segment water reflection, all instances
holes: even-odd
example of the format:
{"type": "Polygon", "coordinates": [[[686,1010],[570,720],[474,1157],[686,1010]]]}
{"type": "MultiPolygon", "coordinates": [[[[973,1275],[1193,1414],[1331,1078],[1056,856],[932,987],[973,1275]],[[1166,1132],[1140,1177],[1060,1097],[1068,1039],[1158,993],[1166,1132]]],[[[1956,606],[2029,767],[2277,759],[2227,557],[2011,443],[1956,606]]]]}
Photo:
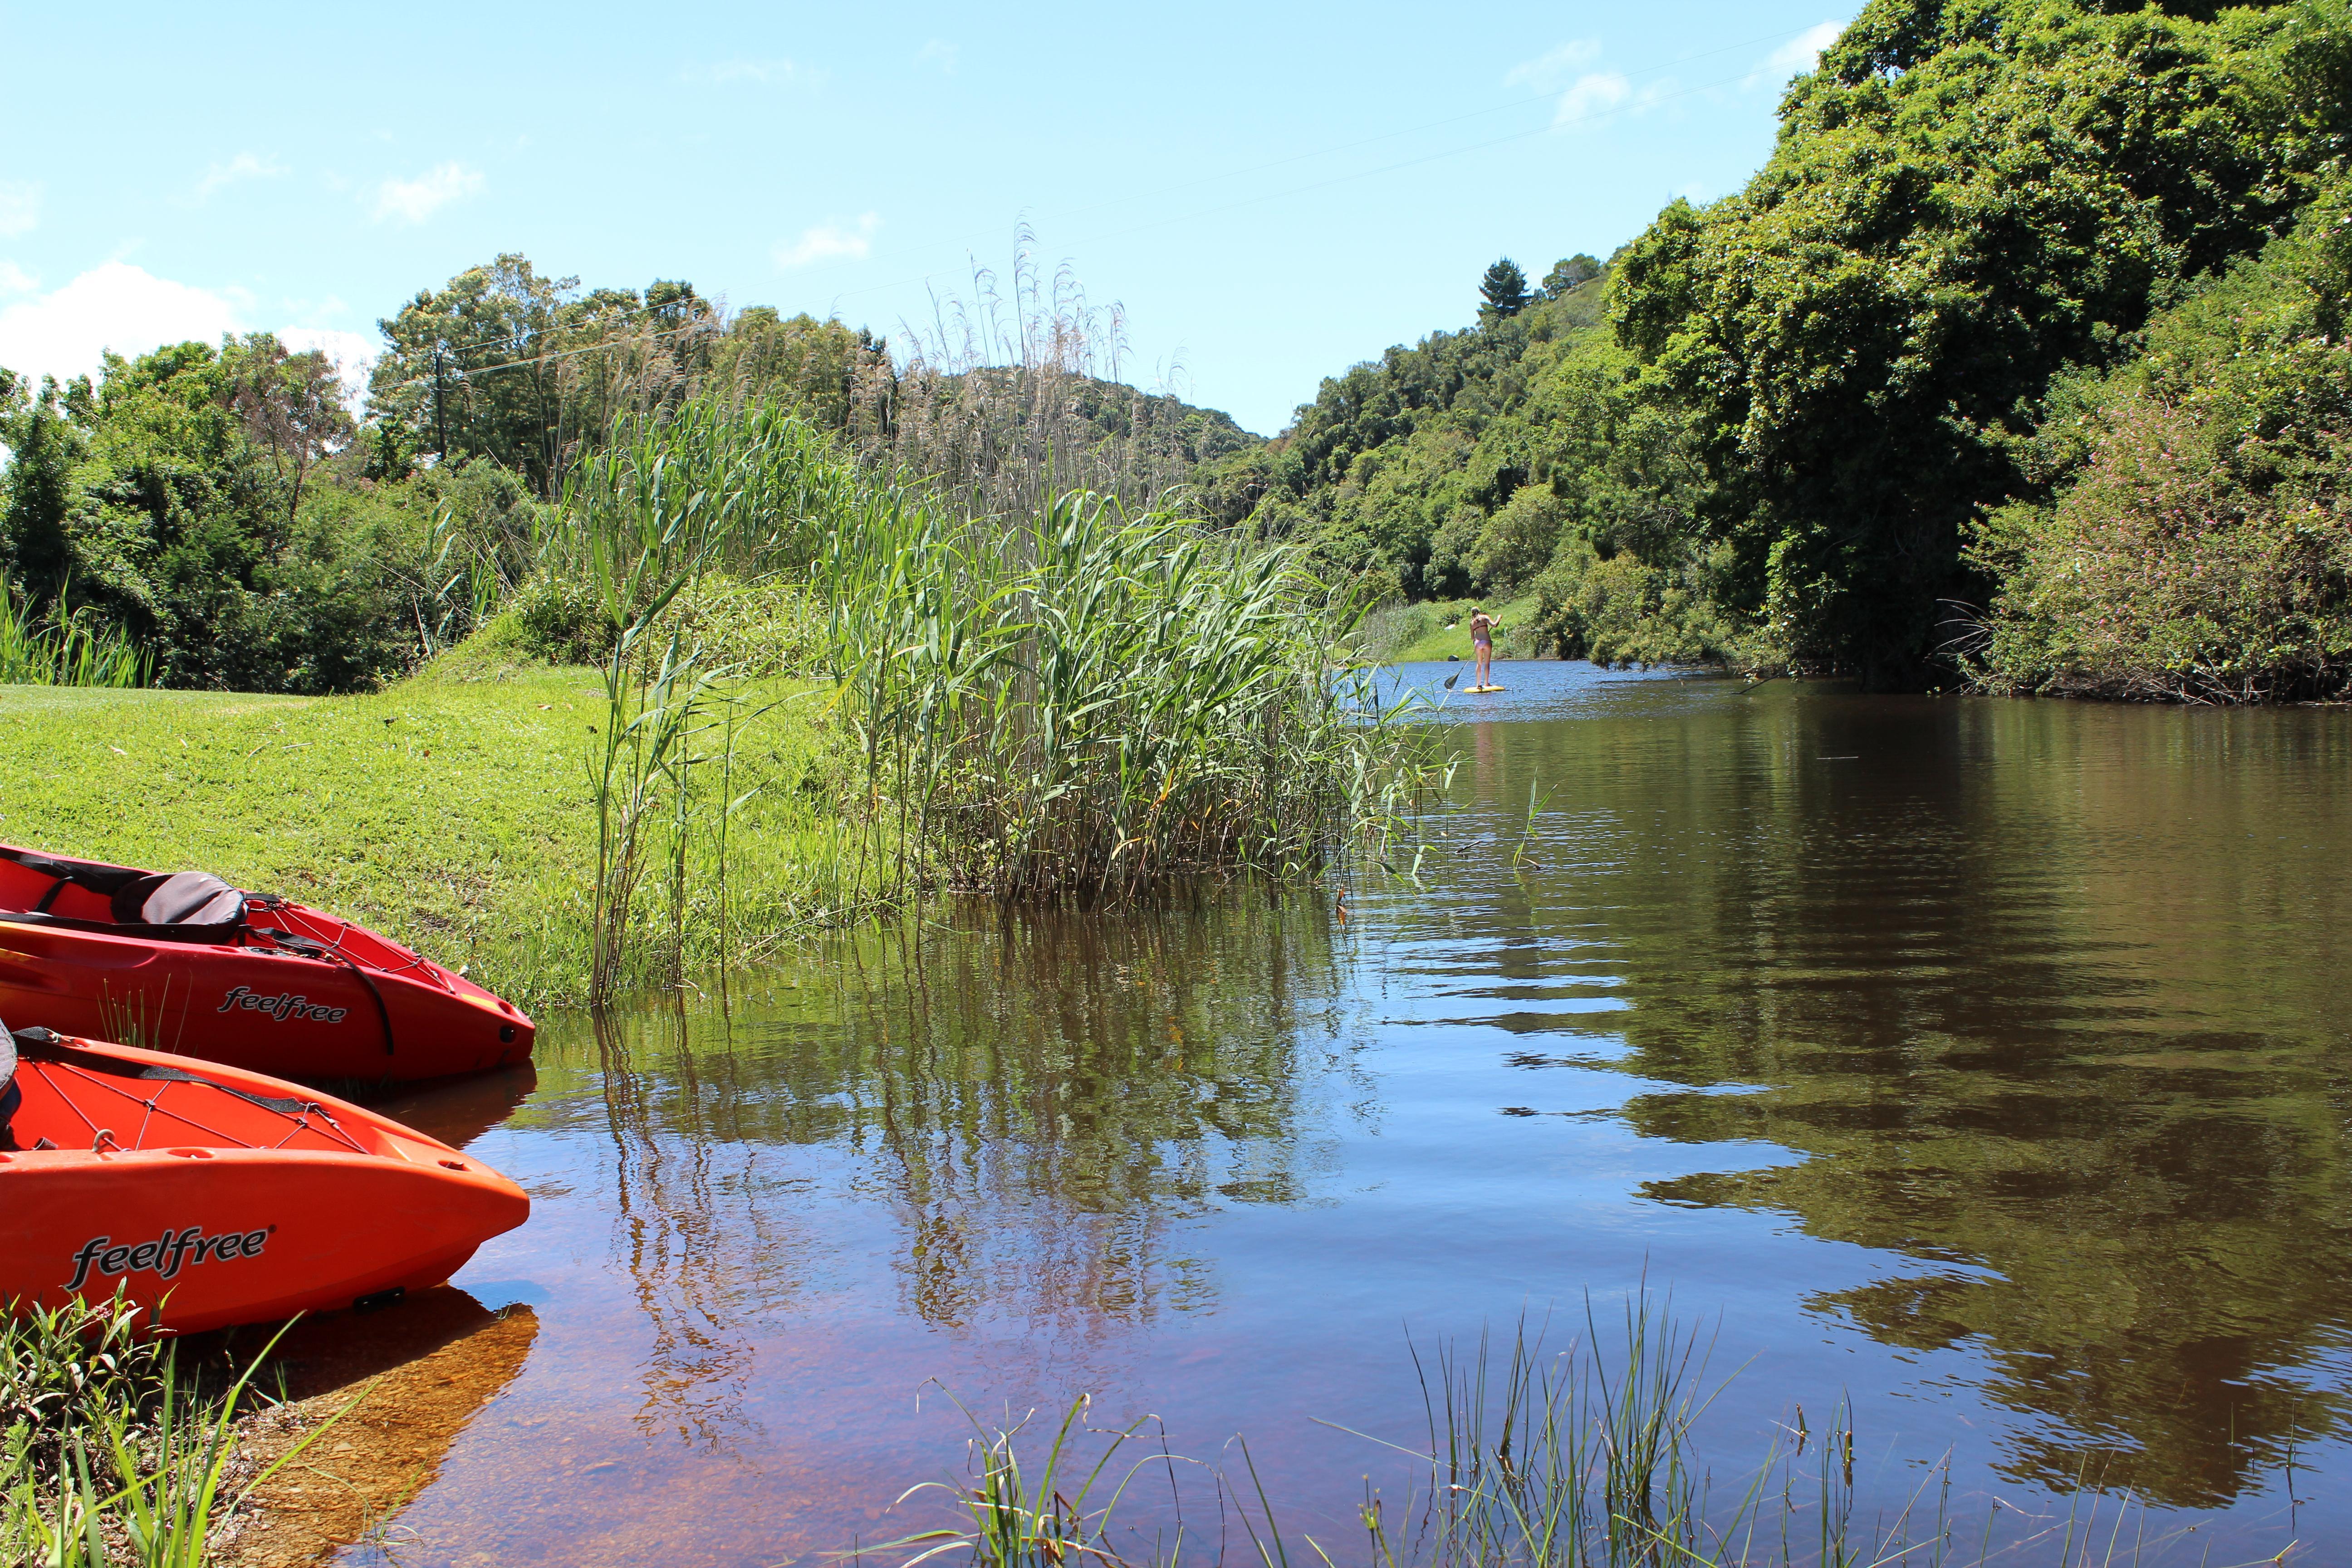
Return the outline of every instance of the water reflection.
{"type": "Polygon", "coordinates": [[[612,1264],[626,1274],[649,1336],[637,1421],[709,1449],[731,1448],[760,1432],[744,1402],[763,1324],[805,1305],[811,1267],[807,1211],[844,1196],[877,1203],[887,1215],[894,1291],[907,1318],[947,1333],[986,1327],[1066,1351],[1213,1306],[1217,1287],[1188,1236],[1196,1221],[1223,1205],[1301,1203],[1333,1159],[1333,1142],[1301,1112],[1301,1086],[1343,1067],[1331,1017],[1343,984],[1332,919],[1316,898],[1243,896],[1113,920],[1071,912],[970,911],[955,927],[927,922],[843,941],[786,984],[688,1004],[677,998],[543,1037],[540,1061],[557,1106],[593,1082],[604,1131],[612,1264]],[[824,1174],[777,1152],[823,1151],[824,1174]]]}
{"type": "Polygon", "coordinates": [[[465,1291],[443,1286],[372,1314],[333,1313],[299,1321],[284,1331],[269,1364],[274,1394],[292,1407],[265,1419],[247,1457],[269,1466],[323,1422],[333,1421],[294,1461],[256,1484],[251,1499],[259,1524],[237,1533],[230,1559],[244,1568],[293,1568],[364,1537],[432,1479],[457,1437],[509,1386],[526,1363],[537,1336],[537,1321],[527,1307],[493,1311],[465,1291]]]}
{"type": "Polygon", "coordinates": [[[2196,714],[2044,705],[1817,697],[1784,689],[1692,709],[1689,694],[1622,695],[1613,714],[1580,724],[1497,726],[1474,786],[1492,812],[1521,798],[1531,778],[1581,814],[1545,826],[1538,869],[1487,902],[1517,954],[1543,930],[1581,942],[1580,966],[1607,972],[1623,1011],[1545,1017],[1541,1031],[1585,1037],[1598,1048],[1514,1056],[1524,1068],[1605,1066],[1669,1086],[1634,1096],[1622,1112],[1645,1136],[1690,1142],[1759,1142],[1801,1152],[1802,1161],[1645,1181],[1639,1190],[1664,1204],[1785,1211],[1812,1235],[1914,1258],[1926,1267],[1807,1298],[1807,1306],[1913,1351],[1974,1345],[1990,1353],[1983,1395],[2042,1419],[2008,1436],[2008,1474],[2061,1486],[2090,1468],[2171,1503],[2217,1507],[2345,1418],[2347,1026],[2336,997],[2347,904],[2346,789],[2352,731],[2338,714],[2196,714]]]}

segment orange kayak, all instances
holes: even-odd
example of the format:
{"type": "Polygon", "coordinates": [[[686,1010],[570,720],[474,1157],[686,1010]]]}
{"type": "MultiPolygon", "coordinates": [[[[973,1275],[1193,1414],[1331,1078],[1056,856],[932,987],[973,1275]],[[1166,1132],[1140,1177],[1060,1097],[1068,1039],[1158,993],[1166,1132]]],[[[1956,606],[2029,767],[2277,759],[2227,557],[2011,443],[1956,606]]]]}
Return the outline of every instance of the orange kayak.
{"type": "Polygon", "coordinates": [[[149,1312],[148,1329],[182,1333],[309,1312],[377,1306],[446,1280],[488,1239],[524,1223],[530,1199],[515,1184],[467,1154],[363,1109],[263,1075],[28,1028],[12,1035],[0,1026],[0,1310],[109,1300],[120,1289],[149,1312]]]}
{"type": "Polygon", "coordinates": [[[301,1080],[372,1083],[434,1079],[527,1061],[536,1035],[532,1020],[507,1001],[376,933],[284,899],[241,891],[205,872],[156,873],[0,846],[0,1017],[76,1036],[117,1040],[301,1080]]]}

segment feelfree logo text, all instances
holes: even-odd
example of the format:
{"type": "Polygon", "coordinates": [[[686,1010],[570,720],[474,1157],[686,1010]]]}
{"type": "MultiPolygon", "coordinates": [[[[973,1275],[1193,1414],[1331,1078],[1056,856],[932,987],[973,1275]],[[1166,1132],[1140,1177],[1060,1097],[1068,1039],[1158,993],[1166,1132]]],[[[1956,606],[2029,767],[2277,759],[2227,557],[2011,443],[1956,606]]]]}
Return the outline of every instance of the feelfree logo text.
{"type": "Polygon", "coordinates": [[[348,1012],[347,1008],[311,1004],[305,995],[282,993],[275,996],[257,994],[247,987],[240,985],[231,989],[216,1011],[247,1010],[259,1012],[280,1023],[292,1019],[314,1021],[331,1024],[342,1022],[348,1012]]]}
{"type": "Polygon", "coordinates": [[[108,1234],[91,1237],[74,1253],[74,1271],[64,1288],[68,1291],[79,1290],[93,1274],[109,1278],[132,1272],[152,1272],[164,1280],[174,1279],[185,1268],[206,1262],[259,1258],[276,1226],[206,1237],[200,1226],[189,1226],[175,1231],[168,1229],[154,1241],[117,1245],[108,1234]]]}

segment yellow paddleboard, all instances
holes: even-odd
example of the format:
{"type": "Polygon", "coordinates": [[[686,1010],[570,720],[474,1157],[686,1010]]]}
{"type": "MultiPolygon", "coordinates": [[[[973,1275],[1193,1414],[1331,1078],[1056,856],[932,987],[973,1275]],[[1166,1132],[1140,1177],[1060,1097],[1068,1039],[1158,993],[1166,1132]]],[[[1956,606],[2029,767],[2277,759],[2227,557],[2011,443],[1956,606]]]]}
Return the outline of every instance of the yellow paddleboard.
{"type": "Polygon", "coordinates": [[[1496,685],[1475,686],[1464,689],[1466,694],[1483,694],[1502,692],[1507,689],[1496,685]]]}

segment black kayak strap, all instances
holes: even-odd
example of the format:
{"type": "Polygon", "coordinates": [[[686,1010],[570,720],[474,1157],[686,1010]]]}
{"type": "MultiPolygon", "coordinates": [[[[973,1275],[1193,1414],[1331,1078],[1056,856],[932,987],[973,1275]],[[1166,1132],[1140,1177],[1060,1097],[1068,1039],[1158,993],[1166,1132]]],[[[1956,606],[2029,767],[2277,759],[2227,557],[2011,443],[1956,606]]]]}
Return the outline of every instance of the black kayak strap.
{"type": "Polygon", "coordinates": [[[369,993],[381,1025],[385,1055],[395,1055],[394,1037],[387,1005],[373,978],[365,968],[338,948],[298,934],[273,928],[255,928],[257,931],[278,946],[303,956],[323,961],[338,962],[347,967],[369,993]]]}
{"type": "Polygon", "coordinates": [[[30,1028],[14,1033],[14,1044],[29,1060],[55,1062],[112,1077],[156,1082],[183,1082],[203,1085],[281,1115],[299,1115],[320,1110],[320,1104],[290,1097],[262,1096],[214,1079],[159,1063],[130,1063],[100,1053],[84,1051],[64,1045],[58,1036],[45,1028],[30,1028]]]}

